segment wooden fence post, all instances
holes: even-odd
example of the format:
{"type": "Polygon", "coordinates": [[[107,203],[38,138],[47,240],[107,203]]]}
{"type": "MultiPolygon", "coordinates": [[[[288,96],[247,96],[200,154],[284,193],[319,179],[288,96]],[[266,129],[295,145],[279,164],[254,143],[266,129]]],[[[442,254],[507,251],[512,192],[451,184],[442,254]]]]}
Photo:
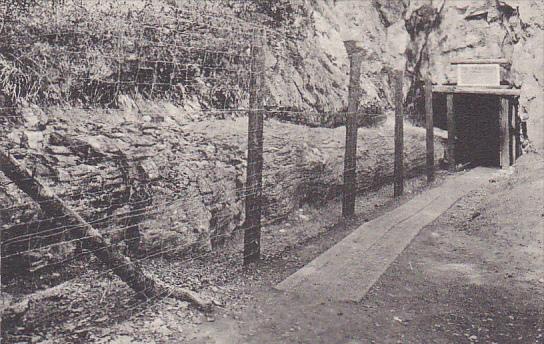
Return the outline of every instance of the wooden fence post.
{"type": "Polygon", "coordinates": [[[454,173],[456,169],[455,150],[455,143],[456,129],[454,113],[454,94],[449,92],[446,96],[447,118],[447,127],[448,131],[447,146],[447,154],[449,171],[454,173]]]}
{"type": "Polygon", "coordinates": [[[426,128],[426,168],[427,180],[430,184],[434,179],[434,130],[433,115],[432,92],[432,82],[430,76],[428,75],[425,81],[425,100],[426,122],[425,120],[426,128]]]}
{"type": "Polygon", "coordinates": [[[394,197],[402,196],[403,192],[404,180],[403,155],[403,79],[403,71],[395,71],[393,79],[394,85],[395,109],[395,135],[394,142],[395,146],[394,175],[394,197]]]}
{"type": "Polygon", "coordinates": [[[244,234],[244,266],[260,259],[261,216],[262,206],[262,179],[263,157],[263,87],[265,66],[264,45],[266,42],[264,32],[258,30],[257,35],[252,44],[251,51],[252,62],[251,63],[249,112],[248,117],[248,140],[247,163],[246,190],[244,234]]]}
{"type": "Polygon", "coordinates": [[[515,119],[515,135],[514,133],[515,139],[515,156],[517,160],[522,154],[521,139],[520,133],[521,129],[521,123],[519,115],[519,99],[517,98],[515,99],[514,100],[514,113],[513,115],[515,119]]]}
{"type": "Polygon", "coordinates": [[[426,170],[427,180],[430,184],[434,179],[434,133],[433,110],[432,82],[431,71],[430,49],[427,45],[425,52],[427,64],[427,68],[425,80],[425,114],[426,136],[426,170]]]}
{"type": "Polygon", "coordinates": [[[360,77],[363,54],[363,49],[362,42],[349,40],[344,42],[350,61],[350,73],[348,103],[348,112],[346,116],[346,131],[343,184],[343,191],[342,214],[345,217],[350,217],[354,215],[355,211],[355,204],[357,188],[356,175],[357,136],[358,126],[358,113],[360,98],[360,77]]]}
{"type": "Polygon", "coordinates": [[[508,105],[508,111],[509,133],[509,161],[510,165],[514,164],[516,160],[516,152],[515,148],[516,144],[515,129],[516,122],[515,124],[514,105],[514,100],[513,98],[509,98],[508,105]]]}

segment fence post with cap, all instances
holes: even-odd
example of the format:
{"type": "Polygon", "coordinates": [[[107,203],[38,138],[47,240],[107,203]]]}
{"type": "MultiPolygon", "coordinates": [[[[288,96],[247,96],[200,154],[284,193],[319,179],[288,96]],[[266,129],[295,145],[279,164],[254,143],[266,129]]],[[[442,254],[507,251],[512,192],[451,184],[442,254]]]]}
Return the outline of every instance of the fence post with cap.
{"type": "Polygon", "coordinates": [[[361,94],[360,81],[361,68],[363,56],[363,46],[361,41],[348,40],[344,42],[350,62],[350,73],[348,103],[348,112],[346,116],[346,134],[344,163],[342,215],[345,217],[353,216],[355,212],[355,204],[357,188],[356,175],[357,136],[358,126],[358,114],[360,98],[361,94]]]}

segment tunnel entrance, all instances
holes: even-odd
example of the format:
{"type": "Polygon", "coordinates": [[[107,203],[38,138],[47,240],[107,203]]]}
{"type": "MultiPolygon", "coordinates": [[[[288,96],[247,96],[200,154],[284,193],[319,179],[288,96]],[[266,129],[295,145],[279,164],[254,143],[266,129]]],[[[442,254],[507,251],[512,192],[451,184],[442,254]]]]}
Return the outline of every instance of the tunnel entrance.
{"type": "Polygon", "coordinates": [[[432,86],[432,104],[434,125],[446,130],[448,134],[446,154],[444,160],[452,173],[460,168],[480,166],[506,168],[513,164],[521,153],[520,136],[519,99],[521,95],[521,90],[514,88],[508,82],[510,61],[502,58],[491,59],[459,59],[453,60],[449,63],[457,68],[456,83],[432,86]]]}
{"type": "Polygon", "coordinates": [[[456,134],[455,159],[458,164],[477,166],[500,167],[500,103],[497,97],[486,95],[459,94],[454,96],[454,112],[456,116],[456,134]]]}
{"type": "MultiPolygon", "coordinates": [[[[454,106],[456,133],[455,138],[455,160],[457,164],[461,164],[470,167],[480,166],[493,167],[500,167],[500,102],[498,97],[492,95],[470,94],[454,94],[454,106]]],[[[434,94],[433,101],[433,114],[435,126],[447,131],[446,104],[446,94],[434,94]]]]}

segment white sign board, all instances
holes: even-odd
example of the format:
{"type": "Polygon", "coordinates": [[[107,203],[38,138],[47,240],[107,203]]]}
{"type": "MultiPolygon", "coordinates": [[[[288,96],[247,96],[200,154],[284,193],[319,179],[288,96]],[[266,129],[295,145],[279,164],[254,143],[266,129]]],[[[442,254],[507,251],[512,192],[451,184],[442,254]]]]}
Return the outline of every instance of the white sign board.
{"type": "Polygon", "coordinates": [[[462,86],[500,86],[500,64],[457,64],[457,85],[462,86]]]}

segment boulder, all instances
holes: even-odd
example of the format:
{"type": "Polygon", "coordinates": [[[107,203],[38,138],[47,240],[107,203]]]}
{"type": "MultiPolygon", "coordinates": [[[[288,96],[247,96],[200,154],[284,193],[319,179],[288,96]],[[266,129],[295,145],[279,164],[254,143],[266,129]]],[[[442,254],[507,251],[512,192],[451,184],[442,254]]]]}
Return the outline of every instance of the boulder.
{"type": "Polygon", "coordinates": [[[44,140],[44,136],[43,132],[39,131],[24,130],[21,134],[20,140],[21,144],[21,146],[35,150],[40,150],[43,146],[44,140]]]}

